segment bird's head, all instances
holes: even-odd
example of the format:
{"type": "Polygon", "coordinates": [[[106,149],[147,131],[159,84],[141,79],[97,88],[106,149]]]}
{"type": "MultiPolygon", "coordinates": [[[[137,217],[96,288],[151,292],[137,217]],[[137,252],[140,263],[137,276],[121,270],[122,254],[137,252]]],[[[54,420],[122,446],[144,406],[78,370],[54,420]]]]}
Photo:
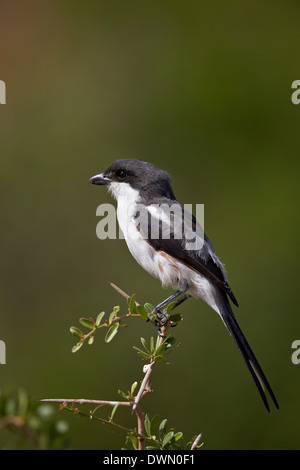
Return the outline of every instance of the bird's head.
{"type": "Polygon", "coordinates": [[[166,197],[171,199],[175,199],[170,183],[170,178],[169,174],[154,165],[144,161],[136,159],[120,159],[111,164],[105,171],[90,178],[89,182],[96,185],[107,185],[109,189],[116,198],[120,192],[126,192],[126,188],[138,191],[141,198],[157,198],[166,197]]]}

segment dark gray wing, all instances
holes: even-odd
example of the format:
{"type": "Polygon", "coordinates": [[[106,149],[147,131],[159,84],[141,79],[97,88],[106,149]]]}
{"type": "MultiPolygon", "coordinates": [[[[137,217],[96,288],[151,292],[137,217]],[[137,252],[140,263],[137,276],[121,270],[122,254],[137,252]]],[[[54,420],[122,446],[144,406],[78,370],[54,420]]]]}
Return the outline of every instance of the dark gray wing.
{"type": "Polygon", "coordinates": [[[209,279],[230,297],[233,303],[238,307],[238,303],[230,287],[226,278],[225,268],[215,253],[211,242],[205,234],[194,216],[189,212],[177,201],[172,201],[163,198],[157,200],[152,204],[143,206],[146,210],[145,226],[141,228],[143,233],[147,232],[146,240],[157,251],[163,251],[186,264],[209,279]],[[159,230],[149,230],[156,218],[159,224],[159,230]],[[184,221],[188,219],[191,221],[184,225],[184,221]],[[192,246],[195,248],[187,249],[188,246],[192,246]]]}

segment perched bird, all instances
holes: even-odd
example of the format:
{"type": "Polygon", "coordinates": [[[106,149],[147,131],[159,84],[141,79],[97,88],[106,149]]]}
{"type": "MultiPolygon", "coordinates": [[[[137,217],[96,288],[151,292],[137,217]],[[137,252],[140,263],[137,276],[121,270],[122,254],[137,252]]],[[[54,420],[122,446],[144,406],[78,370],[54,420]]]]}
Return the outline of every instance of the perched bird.
{"type": "Polygon", "coordinates": [[[161,281],[164,286],[171,287],[177,291],[156,306],[154,310],[161,318],[160,327],[167,321],[164,308],[171,302],[175,301],[175,307],[190,297],[201,298],[214,310],[218,313],[241,353],[252,376],[266,408],[270,411],[265,392],[266,387],[277,409],[279,408],[276,398],[256,358],[240,328],[234,316],[229,299],[238,307],[237,301],[228,283],[224,267],[217,256],[209,239],[201,230],[201,226],[194,217],[176,199],[171,186],[169,174],[150,163],[135,159],[121,159],[116,161],[105,171],[92,177],[89,182],[96,185],[106,185],[117,201],[117,216],[119,224],[131,253],[138,263],[150,274],[161,281]]]}

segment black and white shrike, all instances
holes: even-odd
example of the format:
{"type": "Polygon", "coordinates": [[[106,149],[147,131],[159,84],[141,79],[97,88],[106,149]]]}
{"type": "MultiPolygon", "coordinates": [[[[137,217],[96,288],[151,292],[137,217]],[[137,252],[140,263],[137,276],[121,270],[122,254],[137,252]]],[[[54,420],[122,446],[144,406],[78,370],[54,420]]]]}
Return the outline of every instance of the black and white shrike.
{"type": "Polygon", "coordinates": [[[187,213],[184,207],[176,199],[171,186],[169,174],[150,163],[135,159],[121,159],[116,161],[105,171],[92,177],[88,182],[98,185],[106,185],[117,201],[117,214],[118,222],[131,253],[138,263],[150,274],[161,281],[163,286],[172,287],[176,292],[156,306],[154,310],[159,314],[163,324],[166,320],[163,309],[171,302],[175,302],[175,307],[190,297],[201,298],[214,310],[218,313],[241,353],[252,376],[266,408],[270,411],[265,391],[267,390],[276,407],[279,408],[276,398],[262,370],[234,316],[229,299],[238,307],[237,301],[228,283],[224,267],[216,254],[210,241],[201,229],[194,216],[190,214],[190,223],[185,224],[184,220],[187,213]],[[154,226],[153,222],[157,221],[155,235],[150,228],[154,226]],[[191,249],[191,236],[194,236],[191,249]]]}

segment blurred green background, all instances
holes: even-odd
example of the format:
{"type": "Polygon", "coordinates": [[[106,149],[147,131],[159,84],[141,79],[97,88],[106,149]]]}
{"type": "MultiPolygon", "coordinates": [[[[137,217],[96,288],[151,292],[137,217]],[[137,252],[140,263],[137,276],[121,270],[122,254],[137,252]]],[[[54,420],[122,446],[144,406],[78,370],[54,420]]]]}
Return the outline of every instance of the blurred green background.
{"type": "MultiPolygon", "coordinates": [[[[113,201],[103,188],[89,186],[88,179],[121,157],[144,158],[171,173],[175,195],[183,203],[205,203],[205,229],[228,272],[229,281],[241,307],[234,311],[277,396],[281,408],[267,413],[240,355],[217,315],[203,301],[193,299],[180,308],[185,320],[173,331],[180,346],[170,357],[171,365],[161,364],[155,371],[153,386],[155,391],[142,402],[145,411],[168,418],[169,423],[188,437],[203,432],[204,449],[299,449],[300,389],[300,367],[291,363],[291,343],[300,336],[298,281],[300,107],[291,103],[291,83],[299,78],[300,2],[242,1],[216,2],[192,1],[56,1],[0,2],[0,79],[7,83],[7,104],[0,107],[1,187],[1,310],[0,337],[7,346],[7,364],[0,366],[1,387],[8,385],[25,387],[33,398],[71,398],[118,399],[117,389],[127,390],[133,381],[142,379],[142,363],[131,345],[139,345],[140,336],[148,337],[156,331],[143,321],[133,321],[108,345],[99,333],[93,346],[83,347],[76,355],[70,352],[75,340],[68,330],[83,316],[94,316],[104,309],[108,314],[116,304],[126,311],[126,304],[106,282],[112,281],[141,302],[157,303],[168,293],[133,261],[123,240],[100,241],[96,236],[96,208],[100,203],[113,201]]],[[[70,440],[73,449],[118,449],[124,444],[124,433],[64,413],[71,427],[70,440]]],[[[135,420],[124,410],[119,410],[118,421],[133,427],[135,420]]],[[[1,432],[0,441],[5,443],[6,433],[1,432]]]]}

